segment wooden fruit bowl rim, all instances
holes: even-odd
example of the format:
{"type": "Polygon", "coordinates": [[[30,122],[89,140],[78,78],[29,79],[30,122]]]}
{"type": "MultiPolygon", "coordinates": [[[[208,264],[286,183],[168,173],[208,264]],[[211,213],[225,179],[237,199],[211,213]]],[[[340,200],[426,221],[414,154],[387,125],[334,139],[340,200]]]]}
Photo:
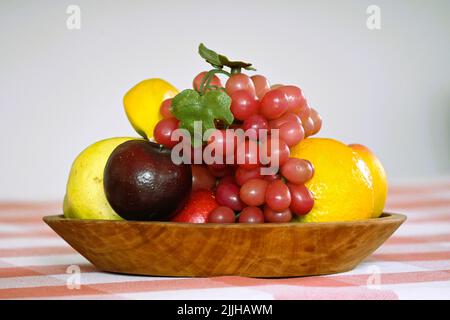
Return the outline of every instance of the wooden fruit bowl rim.
{"type": "Polygon", "coordinates": [[[61,215],[43,217],[44,221],[59,235],[76,250],[100,270],[115,273],[161,276],[202,277],[233,275],[256,277],[293,277],[335,273],[351,270],[389,238],[407,218],[402,214],[384,213],[380,218],[344,222],[278,223],[246,224],[235,223],[227,224],[200,224],[175,222],[78,219],[65,218],[61,215]]]}
{"type": "Polygon", "coordinates": [[[374,218],[361,220],[349,221],[325,222],[297,222],[275,223],[260,223],[256,224],[242,223],[227,223],[223,224],[211,223],[189,223],[165,221],[144,221],[122,220],[90,219],[82,219],[66,218],[62,215],[52,215],[43,217],[43,221],[62,220],[69,222],[82,223],[109,223],[114,224],[119,223],[123,223],[140,225],[145,224],[149,225],[172,226],[182,228],[216,228],[219,226],[223,228],[272,228],[283,228],[304,227],[321,225],[325,226],[336,225],[342,226],[359,224],[376,223],[388,223],[394,221],[399,221],[403,222],[408,218],[402,214],[385,212],[378,218],[374,218]]]}

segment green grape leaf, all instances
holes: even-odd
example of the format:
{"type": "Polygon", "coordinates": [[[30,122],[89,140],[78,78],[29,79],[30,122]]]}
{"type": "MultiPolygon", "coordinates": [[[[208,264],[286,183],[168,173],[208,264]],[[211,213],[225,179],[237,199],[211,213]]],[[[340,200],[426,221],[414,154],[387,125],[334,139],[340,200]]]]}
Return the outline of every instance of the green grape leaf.
{"type": "Polygon", "coordinates": [[[231,103],[231,99],[223,90],[213,90],[207,91],[204,95],[200,95],[196,90],[186,89],[181,92],[174,97],[171,104],[171,110],[173,114],[180,122],[180,128],[188,130],[196,147],[199,143],[198,138],[194,136],[195,130],[194,121],[201,121],[202,135],[206,130],[215,128],[214,120],[220,120],[229,125],[233,124],[234,118],[230,109],[231,103]]]}
{"type": "Polygon", "coordinates": [[[208,49],[202,42],[199,46],[198,51],[201,57],[203,58],[209,63],[213,66],[216,67],[220,68],[223,67],[218,54],[215,51],[208,49]]]}
{"type": "Polygon", "coordinates": [[[255,70],[254,68],[251,68],[251,66],[253,64],[241,61],[230,61],[227,57],[222,55],[218,55],[220,61],[223,66],[227,66],[231,68],[243,68],[247,70],[255,70]],[[252,69],[248,69],[246,68],[250,68],[252,69]]]}
{"type": "Polygon", "coordinates": [[[232,69],[236,69],[241,68],[248,70],[256,71],[256,69],[252,67],[251,63],[240,61],[233,61],[229,60],[225,55],[219,54],[212,50],[207,48],[203,43],[201,43],[198,50],[199,54],[203,58],[215,68],[222,68],[226,66],[232,69]]]}

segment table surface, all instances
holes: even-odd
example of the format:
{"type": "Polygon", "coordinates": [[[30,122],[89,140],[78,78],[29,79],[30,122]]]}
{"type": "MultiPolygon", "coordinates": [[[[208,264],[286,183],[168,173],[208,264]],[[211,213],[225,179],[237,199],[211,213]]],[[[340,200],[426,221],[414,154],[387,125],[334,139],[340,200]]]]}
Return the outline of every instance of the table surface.
{"type": "Polygon", "coordinates": [[[386,211],[405,213],[409,218],[389,240],[355,269],[349,272],[333,275],[298,278],[270,279],[255,279],[239,277],[191,278],[174,278],[131,276],[112,274],[100,272],[70,247],[42,222],[42,216],[60,212],[60,205],[50,203],[0,203],[0,299],[191,299],[400,299],[450,299],[450,180],[444,181],[391,186],[386,211]]]}

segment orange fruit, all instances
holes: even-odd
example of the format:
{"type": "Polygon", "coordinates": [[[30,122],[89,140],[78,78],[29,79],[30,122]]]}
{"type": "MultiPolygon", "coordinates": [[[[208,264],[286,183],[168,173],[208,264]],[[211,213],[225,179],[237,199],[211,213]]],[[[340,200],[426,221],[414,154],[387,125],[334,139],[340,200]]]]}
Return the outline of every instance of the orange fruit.
{"type": "Polygon", "coordinates": [[[362,220],[372,218],[374,210],[374,188],[370,169],[360,155],[351,148],[337,140],[322,138],[307,138],[291,149],[291,156],[310,161],[314,167],[314,177],[305,184],[314,196],[314,207],[309,213],[296,219],[300,222],[326,222],[362,220]]]}
{"type": "Polygon", "coordinates": [[[388,187],[387,179],[385,171],[380,161],[372,151],[368,148],[360,144],[351,144],[350,146],[365,162],[369,168],[372,175],[373,184],[374,188],[375,195],[374,204],[374,210],[372,218],[378,218],[383,211],[385,204],[387,195],[388,187]]]}

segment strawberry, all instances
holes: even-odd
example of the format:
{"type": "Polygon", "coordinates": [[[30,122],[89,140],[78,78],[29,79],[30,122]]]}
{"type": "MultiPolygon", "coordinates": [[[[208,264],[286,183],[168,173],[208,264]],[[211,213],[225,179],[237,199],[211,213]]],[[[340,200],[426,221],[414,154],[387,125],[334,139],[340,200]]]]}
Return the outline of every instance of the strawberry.
{"type": "Polygon", "coordinates": [[[211,211],[219,206],[215,199],[214,195],[211,191],[203,190],[199,190],[191,193],[191,194],[185,205],[181,211],[171,220],[175,222],[198,223],[206,223],[208,215],[211,211]]]}

